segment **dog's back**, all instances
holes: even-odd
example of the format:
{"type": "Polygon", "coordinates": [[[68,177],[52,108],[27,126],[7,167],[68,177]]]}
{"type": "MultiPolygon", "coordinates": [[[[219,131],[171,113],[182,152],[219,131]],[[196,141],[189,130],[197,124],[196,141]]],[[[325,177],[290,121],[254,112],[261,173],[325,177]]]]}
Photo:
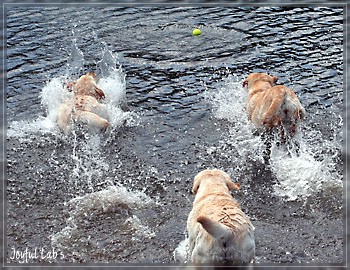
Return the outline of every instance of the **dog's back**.
{"type": "Polygon", "coordinates": [[[255,253],[254,228],[249,219],[243,212],[240,207],[238,202],[232,197],[230,191],[239,189],[241,184],[232,182],[232,179],[222,170],[205,170],[197,174],[194,180],[192,191],[196,196],[190,213],[187,221],[187,225],[189,249],[188,260],[194,263],[217,264],[236,264],[249,263],[252,259],[255,253]]]}
{"type": "Polygon", "coordinates": [[[201,211],[202,213],[197,219],[198,233],[193,251],[191,260],[195,263],[224,264],[240,264],[249,263],[253,258],[255,253],[254,228],[250,221],[239,207],[238,203],[234,201],[231,196],[231,199],[217,200],[214,197],[213,203],[208,210],[201,211]]]}
{"type": "Polygon", "coordinates": [[[295,93],[289,88],[282,85],[276,85],[278,77],[269,75],[264,73],[251,73],[243,82],[243,87],[245,87],[248,93],[247,104],[246,106],[249,118],[258,129],[267,129],[269,130],[276,127],[282,128],[282,133],[285,131],[292,136],[296,133],[297,125],[304,117],[305,113],[305,109],[304,109],[295,93]]]}
{"type": "Polygon", "coordinates": [[[76,82],[70,82],[66,84],[68,91],[74,91],[74,97],[70,100],[68,100],[59,107],[56,121],[59,128],[66,133],[71,129],[73,122],[79,122],[88,126],[89,130],[96,132],[106,129],[109,125],[107,107],[105,104],[100,103],[100,100],[105,97],[104,92],[96,85],[96,75],[91,71],[80,77],[76,82]]]}
{"type": "Polygon", "coordinates": [[[281,126],[285,127],[289,134],[294,134],[296,131],[296,126],[300,120],[304,119],[305,111],[298,98],[294,92],[289,88],[282,85],[276,85],[267,91],[265,96],[261,103],[265,104],[268,108],[265,113],[262,122],[263,125],[269,128],[277,126],[281,126]]]}
{"type": "Polygon", "coordinates": [[[61,130],[66,133],[71,129],[72,122],[80,122],[86,124],[90,130],[96,132],[106,129],[109,125],[108,118],[107,108],[105,104],[99,103],[94,97],[90,96],[84,96],[80,95],[74,97],[73,100],[69,100],[61,105],[58,110],[57,119],[57,124],[60,129],[61,130]]]}
{"type": "Polygon", "coordinates": [[[73,87],[73,88],[75,95],[82,95],[95,97],[97,100],[102,99],[105,97],[104,92],[97,86],[96,81],[96,76],[93,72],[89,72],[86,74],[81,76],[76,82],[73,87]]]}

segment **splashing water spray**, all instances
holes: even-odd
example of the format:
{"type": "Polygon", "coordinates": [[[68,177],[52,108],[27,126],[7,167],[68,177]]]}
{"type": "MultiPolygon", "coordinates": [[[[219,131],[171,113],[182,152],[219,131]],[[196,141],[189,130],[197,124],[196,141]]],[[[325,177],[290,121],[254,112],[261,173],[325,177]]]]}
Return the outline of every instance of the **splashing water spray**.
{"type": "MultiPolygon", "coordinates": [[[[311,195],[322,190],[341,190],[343,185],[342,180],[342,174],[337,168],[342,147],[341,144],[341,138],[337,135],[342,127],[340,120],[339,124],[334,123],[334,139],[323,139],[320,131],[315,130],[303,127],[300,135],[295,138],[299,145],[299,152],[292,148],[278,147],[277,138],[272,142],[270,161],[268,166],[278,180],[274,187],[275,194],[290,200],[295,200],[300,197],[306,199],[311,195]]],[[[221,155],[225,155],[235,167],[233,170],[233,177],[242,178],[241,171],[248,167],[247,160],[248,159],[254,162],[259,162],[263,163],[264,144],[260,136],[253,135],[253,127],[246,115],[245,105],[247,94],[241,85],[241,81],[235,75],[231,75],[225,79],[221,88],[213,93],[210,92],[206,93],[207,99],[213,106],[214,115],[218,119],[224,119],[230,122],[229,133],[225,139],[220,142],[220,151],[221,155]]]]}

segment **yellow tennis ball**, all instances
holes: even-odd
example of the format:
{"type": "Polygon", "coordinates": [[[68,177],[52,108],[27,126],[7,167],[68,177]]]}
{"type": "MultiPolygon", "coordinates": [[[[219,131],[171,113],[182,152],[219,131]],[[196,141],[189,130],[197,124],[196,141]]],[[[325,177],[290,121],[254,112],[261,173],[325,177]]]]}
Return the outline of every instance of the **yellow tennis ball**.
{"type": "Polygon", "coordinates": [[[199,29],[194,29],[192,33],[194,36],[198,36],[201,35],[201,30],[199,29]]]}

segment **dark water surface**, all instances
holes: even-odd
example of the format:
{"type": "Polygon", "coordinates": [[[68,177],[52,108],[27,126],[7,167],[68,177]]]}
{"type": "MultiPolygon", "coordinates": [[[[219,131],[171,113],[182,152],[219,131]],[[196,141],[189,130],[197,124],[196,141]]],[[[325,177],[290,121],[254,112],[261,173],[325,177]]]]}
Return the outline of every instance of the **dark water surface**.
{"type": "Polygon", "coordinates": [[[57,255],[28,259],[29,263],[53,262],[84,263],[104,262],[113,263],[174,263],[173,253],[185,236],[186,220],[194,198],[190,193],[193,177],[204,168],[219,168],[231,174],[243,187],[234,195],[255,226],[257,264],[294,263],[330,264],[343,262],[343,198],[342,193],[343,171],[342,135],[343,119],[343,9],[331,7],[173,7],[71,7],[67,6],[53,7],[7,7],[7,115],[8,125],[7,150],[7,263],[19,263],[20,259],[11,259],[12,251],[55,251],[57,255]],[[302,128],[301,155],[288,157],[279,150],[273,153],[270,165],[263,164],[259,137],[253,136],[244,116],[244,93],[240,83],[249,72],[267,72],[279,77],[279,82],[293,88],[308,113],[302,128]],[[80,135],[76,133],[66,136],[59,133],[50,115],[57,109],[55,98],[60,96],[60,83],[67,79],[73,79],[88,70],[95,70],[114,91],[110,91],[111,104],[119,104],[120,96],[125,96],[128,113],[116,115],[115,127],[104,135],[80,135]],[[202,36],[192,36],[192,31],[196,26],[202,30],[202,36]]]}

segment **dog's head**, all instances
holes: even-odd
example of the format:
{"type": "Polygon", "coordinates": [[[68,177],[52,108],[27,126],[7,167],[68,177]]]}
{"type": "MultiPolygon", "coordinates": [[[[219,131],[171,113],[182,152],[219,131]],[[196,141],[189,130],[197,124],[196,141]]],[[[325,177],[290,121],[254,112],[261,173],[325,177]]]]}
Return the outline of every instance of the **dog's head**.
{"type": "Polygon", "coordinates": [[[90,77],[90,79],[96,82],[97,82],[97,76],[95,72],[90,71],[88,72],[84,75],[82,76],[86,76],[90,77]]]}
{"type": "Polygon", "coordinates": [[[87,95],[92,96],[99,100],[105,98],[105,95],[103,91],[99,87],[98,88],[96,83],[97,81],[97,77],[95,73],[93,72],[87,72],[86,74],[81,76],[76,82],[72,82],[66,83],[66,85],[69,91],[75,90],[73,92],[77,95],[87,95]]]}
{"type": "Polygon", "coordinates": [[[76,84],[91,85],[92,85],[96,84],[97,80],[97,77],[95,73],[93,72],[87,72],[87,73],[81,76],[76,82],[76,84]]]}
{"type": "Polygon", "coordinates": [[[232,182],[232,180],[228,174],[220,170],[215,169],[213,170],[204,170],[199,173],[195,176],[193,185],[192,190],[192,194],[196,194],[201,185],[202,181],[209,181],[213,182],[213,184],[226,186],[229,190],[238,190],[240,189],[240,185],[241,184],[232,182]]]}
{"type": "Polygon", "coordinates": [[[244,88],[249,89],[255,82],[260,81],[266,82],[270,84],[272,86],[274,86],[278,79],[278,77],[276,76],[271,76],[267,74],[263,73],[251,73],[243,82],[243,86],[244,88]]]}

